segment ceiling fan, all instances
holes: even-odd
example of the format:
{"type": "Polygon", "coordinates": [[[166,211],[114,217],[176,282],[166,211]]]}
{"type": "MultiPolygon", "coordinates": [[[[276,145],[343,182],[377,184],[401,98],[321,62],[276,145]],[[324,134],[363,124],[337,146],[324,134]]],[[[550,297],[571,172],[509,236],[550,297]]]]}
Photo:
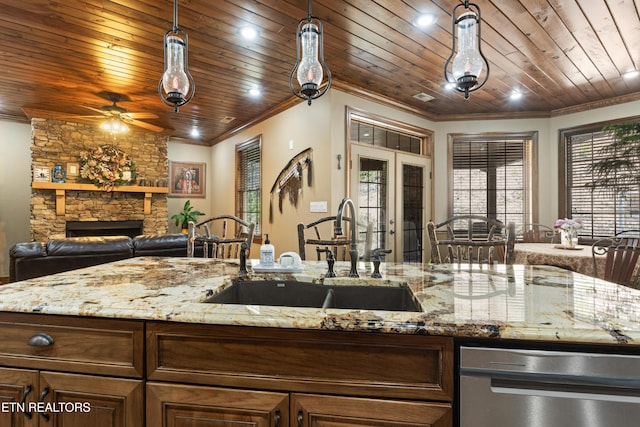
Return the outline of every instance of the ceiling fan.
{"type": "Polygon", "coordinates": [[[92,107],[83,105],[83,107],[99,113],[102,115],[90,116],[79,116],[83,118],[98,118],[105,117],[115,124],[119,122],[132,125],[138,127],[154,132],[162,133],[167,131],[162,127],[158,126],[139,120],[142,119],[154,119],[159,117],[153,113],[133,113],[124,108],[116,104],[121,101],[123,97],[121,94],[110,92],[106,92],[106,98],[113,103],[110,105],[105,105],[99,108],[92,107]]]}

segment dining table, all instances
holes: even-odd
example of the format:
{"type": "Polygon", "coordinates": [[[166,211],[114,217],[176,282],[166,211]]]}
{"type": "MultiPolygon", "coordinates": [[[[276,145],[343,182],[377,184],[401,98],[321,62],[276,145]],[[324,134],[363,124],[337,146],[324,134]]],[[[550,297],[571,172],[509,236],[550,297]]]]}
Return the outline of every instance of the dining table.
{"type": "Polygon", "coordinates": [[[535,265],[546,265],[555,266],[593,277],[603,278],[604,274],[606,257],[603,255],[596,255],[595,260],[598,265],[597,276],[594,271],[594,258],[592,254],[592,249],[590,245],[578,245],[573,248],[566,248],[556,243],[516,243],[514,249],[514,264],[535,265]]]}

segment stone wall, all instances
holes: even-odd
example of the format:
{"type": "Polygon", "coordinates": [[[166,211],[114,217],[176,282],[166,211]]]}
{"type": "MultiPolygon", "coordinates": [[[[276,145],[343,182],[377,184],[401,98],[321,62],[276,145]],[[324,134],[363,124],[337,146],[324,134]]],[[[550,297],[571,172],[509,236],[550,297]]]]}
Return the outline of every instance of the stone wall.
{"type": "MultiPolygon", "coordinates": [[[[59,163],[66,169],[68,163],[80,163],[80,153],[105,144],[112,144],[130,156],[135,166],[138,179],[143,177],[148,182],[167,181],[168,175],[167,136],[154,133],[137,131],[132,127],[128,133],[114,137],[101,130],[97,125],[81,124],[57,120],[33,118],[31,122],[32,126],[32,168],[39,167],[50,169],[59,163]]],[[[167,194],[153,194],[150,214],[145,216],[143,208],[144,193],[92,191],[66,191],[66,215],[56,215],[56,195],[54,190],[32,189],[31,204],[31,239],[38,241],[44,241],[65,236],[66,221],[94,221],[143,220],[143,233],[148,234],[165,234],[168,228],[167,194]]],[[[86,183],[80,176],[73,177],[67,176],[66,183],[86,183]]]]}

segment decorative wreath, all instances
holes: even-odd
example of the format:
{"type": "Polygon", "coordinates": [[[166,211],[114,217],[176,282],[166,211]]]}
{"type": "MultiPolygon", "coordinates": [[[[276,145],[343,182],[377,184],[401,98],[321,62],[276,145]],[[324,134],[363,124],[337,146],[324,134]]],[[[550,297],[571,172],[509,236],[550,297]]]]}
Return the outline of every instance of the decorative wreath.
{"type": "Polygon", "coordinates": [[[135,166],[128,155],[113,145],[101,145],[89,151],[85,151],[80,154],[81,165],[80,172],[80,176],[107,191],[112,190],[114,186],[125,185],[135,178],[135,166]]]}

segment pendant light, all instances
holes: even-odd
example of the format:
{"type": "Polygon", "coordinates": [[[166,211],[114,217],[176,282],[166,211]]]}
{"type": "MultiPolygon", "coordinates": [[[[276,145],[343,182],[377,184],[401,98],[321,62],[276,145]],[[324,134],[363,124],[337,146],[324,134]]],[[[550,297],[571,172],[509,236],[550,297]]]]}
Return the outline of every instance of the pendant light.
{"type": "Polygon", "coordinates": [[[311,105],[312,100],[320,97],[328,90],[331,84],[331,72],[324,62],[323,47],[323,26],[322,22],[319,18],[312,16],[311,0],[308,0],[308,13],[307,17],[300,20],[297,27],[296,36],[296,41],[297,59],[290,75],[290,87],[293,94],[302,99],[306,99],[309,105],[311,105]],[[326,85],[321,89],[321,84],[325,73],[327,77],[326,85]],[[297,79],[300,89],[296,90],[294,86],[294,75],[297,79]]]}
{"type": "Polygon", "coordinates": [[[489,71],[489,64],[481,51],[481,17],[480,8],[475,4],[465,0],[464,3],[459,4],[452,10],[452,46],[451,53],[444,66],[444,76],[446,81],[459,92],[463,92],[465,100],[469,98],[469,93],[479,89],[488,81],[489,71]],[[479,84],[478,79],[485,65],[486,69],[483,80],[479,84]],[[456,13],[459,8],[465,8],[457,18],[456,13]],[[449,72],[449,66],[453,57],[453,63],[449,72]]]}
{"type": "Polygon", "coordinates": [[[166,32],[164,38],[164,72],[158,86],[158,92],[162,101],[166,104],[173,107],[175,112],[178,112],[178,108],[188,103],[192,98],[195,91],[195,83],[188,69],[188,34],[178,26],[178,17],[177,0],[174,0],[173,28],[166,32]]]}

